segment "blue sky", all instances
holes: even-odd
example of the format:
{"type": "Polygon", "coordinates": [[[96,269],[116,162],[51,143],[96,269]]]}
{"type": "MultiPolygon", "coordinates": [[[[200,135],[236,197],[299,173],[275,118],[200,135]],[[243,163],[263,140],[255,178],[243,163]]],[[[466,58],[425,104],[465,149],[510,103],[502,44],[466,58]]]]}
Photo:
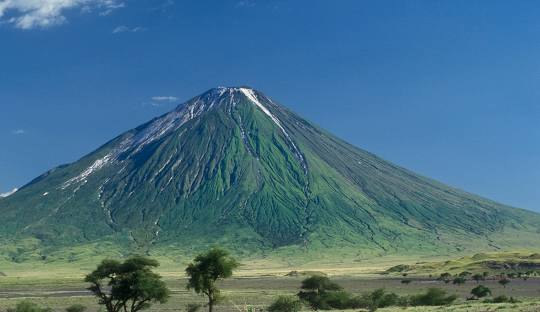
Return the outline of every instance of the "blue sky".
{"type": "Polygon", "coordinates": [[[170,109],[177,104],[214,86],[248,85],[260,90],[307,118],[350,142],[403,166],[446,183],[511,205],[540,211],[540,4],[536,1],[307,1],[233,0],[229,1],[133,0],[0,0],[0,193],[22,185],[48,169],[77,159],[118,134],[170,109]]]}

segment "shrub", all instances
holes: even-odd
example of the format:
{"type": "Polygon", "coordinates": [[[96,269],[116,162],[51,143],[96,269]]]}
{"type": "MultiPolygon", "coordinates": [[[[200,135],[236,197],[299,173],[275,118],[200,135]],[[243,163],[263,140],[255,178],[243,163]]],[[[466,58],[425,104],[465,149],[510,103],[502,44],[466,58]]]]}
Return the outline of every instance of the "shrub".
{"type": "Polygon", "coordinates": [[[351,296],[343,290],[341,286],[333,282],[326,276],[312,276],[302,281],[301,290],[298,294],[299,299],[307,303],[313,310],[328,310],[332,308],[341,308],[350,302],[351,296]]]}
{"type": "Polygon", "coordinates": [[[477,298],[481,298],[486,296],[491,295],[491,291],[489,288],[482,285],[480,285],[472,289],[470,293],[477,298]]]}
{"type": "Polygon", "coordinates": [[[472,277],[472,279],[476,281],[478,283],[480,282],[478,281],[485,280],[485,277],[481,274],[474,274],[472,277]]]}
{"type": "Polygon", "coordinates": [[[302,306],[300,302],[293,297],[287,296],[280,296],[266,309],[270,312],[296,312],[300,311],[302,306]]]}
{"type": "Polygon", "coordinates": [[[459,277],[454,278],[453,280],[453,284],[458,285],[460,285],[465,284],[466,280],[464,277],[459,276],[459,277]]]}
{"type": "Polygon", "coordinates": [[[299,299],[311,308],[311,309],[316,310],[330,310],[331,308],[326,301],[324,294],[319,294],[315,292],[303,292],[301,291],[298,295],[299,299]]]}
{"type": "Polygon", "coordinates": [[[332,282],[329,278],[325,276],[314,275],[308,278],[307,278],[302,281],[301,289],[310,291],[314,291],[318,293],[322,293],[328,291],[333,291],[342,290],[342,287],[336,283],[332,282]]]}
{"type": "Polygon", "coordinates": [[[80,304],[75,304],[66,308],[66,312],[82,312],[86,310],[86,307],[80,304]]]}
{"type": "Polygon", "coordinates": [[[504,295],[500,295],[492,299],[487,299],[483,301],[486,303],[517,303],[520,302],[516,299],[512,297],[508,297],[504,295]]]}
{"type": "Polygon", "coordinates": [[[330,292],[324,295],[324,300],[330,308],[335,309],[347,309],[351,308],[352,303],[352,299],[351,296],[348,292],[342,291],[333,291],[335,292],[330,292]]]}
{"type": "Polygon", "coordinates": [[[7,312],[52,312],[52,309],[48,308],[43,308],[32,302],[27,300],[25,300],[18,303],[15,308],[9,308],[8,307],[7,312]]]}
{"type": "Polygon", "coordinates": [[[397,305],[400,300],[400,298],[397,294],[393,293],[386,293],[388,294],[384,294],[378,301],[378,306],[379,308],[383,308],[397,305]]]}
{"type": "Polygon", "coordinates": [[[302,300],[306,302],[312,309],[317,310],[347,309],[354,305],[354,300],[348,292],[341,290],[337,291],[331,291],[318,294],[316,293],[303,293],[302,300]]]}
{"type": "Polygon", "coordinates": [[[448,305],[454,302],[458,296],[452,295],[447,296],[446,291],[436,288],[429,288],[425,294],[414,295],[409,298],[409,304],[412,306],[437,306],[448,305]]]}
{"type": "Polygon", "coordinates": [[[384,289],[380,288],[382,289],[377,289],[370,293],[365,294],[358,298],[353,299],[353,303],[350,308],[364,308],[370,311],[374,311],[380,308],[399,305],[402,301],[398,295],[394,293],[386,293],[384,289]]]}

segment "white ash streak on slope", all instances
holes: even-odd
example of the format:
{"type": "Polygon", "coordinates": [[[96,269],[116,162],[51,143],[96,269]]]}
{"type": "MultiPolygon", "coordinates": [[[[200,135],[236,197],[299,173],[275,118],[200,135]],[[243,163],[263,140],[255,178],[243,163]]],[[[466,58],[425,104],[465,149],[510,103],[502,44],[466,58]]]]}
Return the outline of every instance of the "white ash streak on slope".
{"type": "Polygon", "coordinates": [[[270,117],[275,124],[280,128],[286,138],[289,142],[293,148],[296,156],[300,161],[305,173],[307,173],[307,167],[303,156],[292,139],[288,133],[284,128],[281,123],[279,119],[275,116],[258,100],[256,95],[252,89],[240,88],[239,90],[252,102],[263,111],[266,115],[270,117]]]}

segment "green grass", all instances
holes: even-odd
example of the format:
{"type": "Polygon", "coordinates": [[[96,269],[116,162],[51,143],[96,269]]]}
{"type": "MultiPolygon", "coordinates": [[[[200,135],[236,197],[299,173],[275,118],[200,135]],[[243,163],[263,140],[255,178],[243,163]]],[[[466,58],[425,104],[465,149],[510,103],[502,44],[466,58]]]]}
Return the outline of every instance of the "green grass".
{"type": "MultiPolygon", "coordinates": [[[[383,309],[379,311],[452,311],[459,312],[472,311],[535,311],[540,308],[540,279],[535,277],[526,281],[516,278],[505,288],[498,284],[496,278],[481,282],[492,290],[494,296],[503,295],[516,297],[523,302],[516,304],[483,304],[479,302],[465,302],[470,290],[478,285],[475,281],[467,281],[465,285],[458,286],[433,280],[439,272],[448,271],[458,273],[467,270],[471,271],[484,269],[476,266],[478,262],[488,261],[514,262],[518,260],[537,261],[539,256],[529,253],[505,253],[479,254],[451,260],[430,257],[419,263],[418,258],[390,256],[374,259],[366,259],[359,262],[350,262],[333,260],[309,262],[294,266],[289,263],[267,258],[250,261],[244,260],[242,265],[233,278],[220,284],[227,299],[220,307],[218,311],[244,311],[246,306],[264,307],[268,305],[279,295],[293,295],[298,292],[301,280],[308,274],[326,274],[350,292],[357,295],[379,288],[402,295],[418,294],[430,287],[444,288],[450,294],[456,294],[459,298],[457,304],[448,307],[426,308],[428,307],[383,309]],[[385,275],[381,273],[393,266],[404,263],[415,267],[406,278],[412,280],[411,284],[405,285],[400,282],[404,278],[398,273],[385,275]],[[292,271],[298,271],[298,275],[285,276],[292,271]],[[434,278],[427,278],[427,274],[432,274],[434,278]]],[[[89,261],[81,265],[75,262],[69,265],[54,262],[33,264],[25,263],[15,264],[3,262],[1,271],[7,276],[0,276],[0,311],[13,306],[19,301],[26,297],[42,305],[51,307],[58,311],[74,303],[82,303],[90,308],[89,312],[97,312],[100,308],[93,297],[81,293],[87,286],[82,280],[84,275],[94,269],[96,263],[89,261]]],[[[166,304],[152,307],[152,311],[179,311],[189,303],[202,302],[202,298],[186,290],[183,272],[188,259],[176,262],[168,258],[161,258],[162,265],[158,270],[173,292],[171,300],[166,304]]]]}
{"type": "MultiPolygon", "coordinates": [[[[509,312],[537,312],[540,308],[540,300],[533,300],[515,304],[494,304],[472,303],[460,303],[449,306],[437,307],[414,307],[406,308],[396,307],[379,309],[376,311],[387,312],[399,312],[403,311],[412,312],[430,312],[434,311],[441,312],[488,312],[492,311],[509,312]]],[[[357,310],[349,310],[350,312],[355,311],[359,311],[357,310]]],[[[338,312],[338,310],[332,312],[338,312]]]]}
{"type": "MultiPolygon", "coordinates": [[[[413,307],[405,308],[397,307],[387,308],[376,310],[383,312],[397,312],[401,311],[414,312],[430,312],[434,311],[445,312],[486,312],[490,311],[511,312],[537,312],[540,308],[540,300],[530,300],[513,304],[502,303],[500,304],[484,304],[479,302],[471,303],[460,303],[449,306],[439,307],[413,307]]],[[[67,298],[32,298],[31,300],[42,306],[50,307],[57,311],[62,311],[67,307],[74,304],[81,304],[89,307],[88,312],[96,312],[100,310],[93,299],[84,297],[71,297],[67,298]]],[[[270,303],[256,304],[247,303],[250,297],[240,295],[232,299],[228,299],[228,305],[221,305],[216,308],[216,312],[248,312],[250,307],[265,308],[270,303]]],[[[154,306],[147,311],[185,311],[188,301],[189,303],[198,302],[203,303],[200,298],[187,297],[176,296],[166,304],[154,306]]],[[[8,308],[13,307],[22,299],[0,299],[0,311],[4,311],[8,308]]],[[[336,312],[340,311],[355,312],[362,311],[360,308],[353,310],[336,310],[328,312],[336,312]]],[[[305,307],[303,311],[311,311],[305,307]]],[[[205,311],[204,307],[201,311],[205,311]]]]}

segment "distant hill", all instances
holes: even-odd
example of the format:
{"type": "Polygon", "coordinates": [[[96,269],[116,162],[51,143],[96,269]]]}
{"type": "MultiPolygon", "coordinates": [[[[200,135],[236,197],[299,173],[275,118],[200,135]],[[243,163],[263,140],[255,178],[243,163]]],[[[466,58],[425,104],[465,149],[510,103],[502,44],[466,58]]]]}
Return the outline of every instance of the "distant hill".
{"type": "Polygon", "coordinates": [[[62,259],[72,261],[113,252],[123,253],[142,252],[166,255],[188,254],[211,245],[224,245],[239,254],[269,256],[280,254],[293,257],[307,254],[330,253],[335,256],[368,257],[387,254],[430,254],[540,247],[540,215],[500,204],[447,186],[404,169],[343,141],[303,119],[259,92],[249,88],[215,88],[182,104],[169,113],[122,134],[76,162],[55,168],[37,178],[10,196],[0,199],[0,257],[8,261],[47,260],[62,259]]]}

